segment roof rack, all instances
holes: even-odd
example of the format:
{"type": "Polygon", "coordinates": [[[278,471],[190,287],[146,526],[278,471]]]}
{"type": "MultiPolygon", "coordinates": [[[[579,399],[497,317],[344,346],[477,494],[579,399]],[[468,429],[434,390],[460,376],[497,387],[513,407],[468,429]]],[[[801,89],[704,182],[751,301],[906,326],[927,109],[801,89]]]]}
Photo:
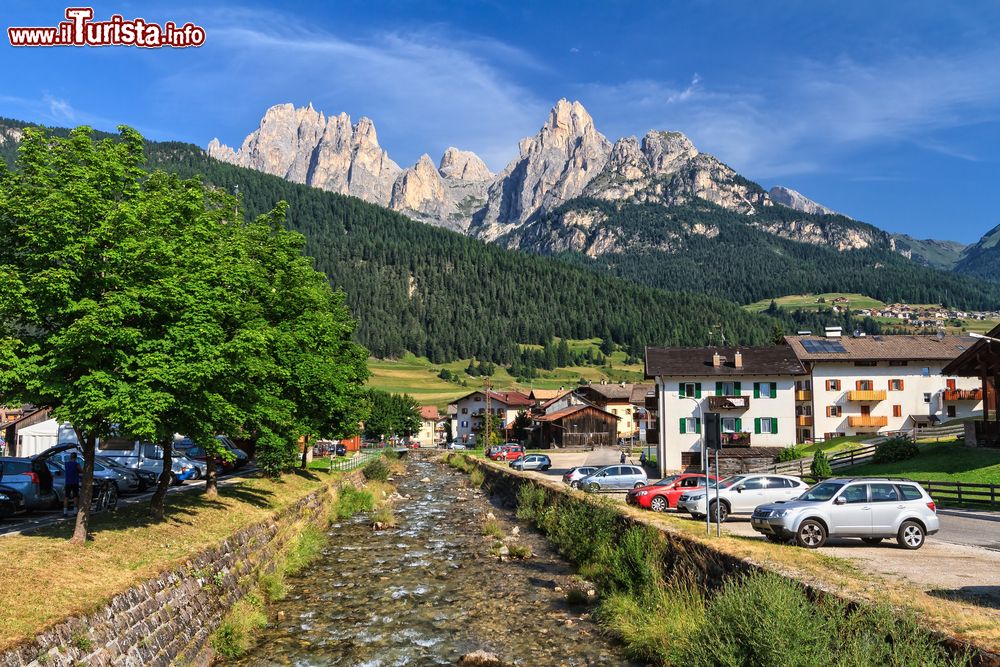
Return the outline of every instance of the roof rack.
{"type": "Polygon", "coordinates": [[[857,477],[852,477],[830,478],[833,479],[844,479],[850,481],[898,481],[915,482],[911,478],[901,477],[877,476],[859,476],[857,477]]]}

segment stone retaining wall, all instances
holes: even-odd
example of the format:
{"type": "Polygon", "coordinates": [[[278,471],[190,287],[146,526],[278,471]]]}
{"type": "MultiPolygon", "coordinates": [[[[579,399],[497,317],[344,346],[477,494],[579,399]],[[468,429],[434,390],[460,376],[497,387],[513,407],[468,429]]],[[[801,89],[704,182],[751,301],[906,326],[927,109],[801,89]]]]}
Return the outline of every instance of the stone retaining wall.
{"type": "Polygon", "coordinates": [[[290,528],[298,523],[326,526],[332,498],[331,490],[349,483],[360,487],[365,479],[357,469],[332,485],[325,485],[269,519],[242,529],[218,545],[198,554],[185,563],[113,597],[108,604],[95,613],[68,619],[27,643],[0,653],[0,667],[52,667],[121,665],[131,667],[210,664],[212,657],[206,641],[234,604],[248,593],[256,582],[258,573],[273,570],[276,554],[299,532],[290,528]]]}
{"type": "MultiPolygon", "coordinates": [[[[670,530],[656,523],[631,516],[623,512],[620,516],[623,524],[651,526],[662,532],[665,540],[665,566],[668,571],[678,574],[682,579],[694,582],[706,590],[717,588],[729,577],[764,571],[761,565],[725,552],[709,544],[670,530]]],[[[516,507],[518,490],[524,483],[542,488],[550,495],[574,495],[578,493],[557,482],[548,483],[527,475],[516,473],[507,468],[480,459],[468,458],[481,469],[485,479],[483,488],[509,508],[516,507]]],[[[946,648],[955,656],[963,656],[968,652],[973,667],[1000,667],[1000,656],[950,636],[935,633],[946,648]]],[[[820,596],[835,595],[850,606],[858,602],[813,585],[797,581],[813,600],[820,596]]]]}

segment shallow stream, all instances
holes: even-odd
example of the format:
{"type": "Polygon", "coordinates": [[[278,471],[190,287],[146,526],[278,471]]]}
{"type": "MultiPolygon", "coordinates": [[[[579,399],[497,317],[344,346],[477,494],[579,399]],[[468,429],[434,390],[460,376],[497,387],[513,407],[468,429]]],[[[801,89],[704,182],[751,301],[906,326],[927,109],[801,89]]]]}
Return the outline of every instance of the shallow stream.
{"type": "Polygon", "coordinates": [[[299,576],[289,578],[289,595],[270,609],[272,621],[254,651],[236,664],[261,666],[266,665],[385,667],[407,665],[453,665],[466,653],[484,649],[513,664],[541,667],[563,665],[630,665],[590,618],[586,607],[569,606],[562,591],[574,571],[541,537],[523,525],[515,542],[530,546],[534,554],[530,559],[501,561],[489,554],[493,540],[482,535],[487,513],[493,512],[508,536],[516,525],[508,511],[493,507],[483,493],[465,486],[466,476],[438,463],[416,459],[409,461],[405,475],[393,481],[404,498],[395,503],[398,527],[374,532],[369,517],[361,516],[332,526],[322,557],[299,576]]]}

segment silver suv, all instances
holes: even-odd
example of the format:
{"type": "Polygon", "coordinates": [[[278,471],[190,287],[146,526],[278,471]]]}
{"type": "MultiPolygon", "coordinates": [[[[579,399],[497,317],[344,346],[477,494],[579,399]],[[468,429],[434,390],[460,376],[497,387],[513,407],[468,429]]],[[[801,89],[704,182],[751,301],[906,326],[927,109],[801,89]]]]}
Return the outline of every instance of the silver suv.
{"type": "Polygon", "coordinates": [[[756,508],[751,519],[752,527],[772,541],[781,542],[793,540],[802,547],[817,548],[823,545],[829,537],[857,537],[872,545],[893,537],[901,548],[918,549],[924,544],[925,536],[938,533],[939,525],[935,503],[918,483],[906,479],[888,478],[835,478],[816,484],[794,501],[760,505],[756,508]]]}
{"type": "Polygon", "coordinates": [[[589,476],[582,478],[579,482],[579,487],[589,492],[612,491],[624,491],[645,486],[648,482],[646,474],[640,467],[631,465],[611,465],[600,468],[589,476]]]}

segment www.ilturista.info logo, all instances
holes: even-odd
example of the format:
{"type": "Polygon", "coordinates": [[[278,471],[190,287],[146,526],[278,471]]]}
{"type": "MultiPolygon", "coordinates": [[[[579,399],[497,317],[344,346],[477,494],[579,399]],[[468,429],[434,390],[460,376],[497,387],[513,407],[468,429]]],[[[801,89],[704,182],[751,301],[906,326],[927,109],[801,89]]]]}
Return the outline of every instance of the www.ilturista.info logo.
{"type": "Polygon", "coordinates": [[[171,20],[162,25],[148,22],[141,18],[127,20],[116,14],[106,21],[93,21],[94,11],[89,7],[70,7],[65,10],[66,21],[61,21],[56,27],[11,27],[7,29],[10,44],[15,47],[66,46],[135,46],[145,48],[173,47],[178,48],[201,46],[205,41],[206,34],[205,29],[189,22],[179,27],[171,20]]]}

